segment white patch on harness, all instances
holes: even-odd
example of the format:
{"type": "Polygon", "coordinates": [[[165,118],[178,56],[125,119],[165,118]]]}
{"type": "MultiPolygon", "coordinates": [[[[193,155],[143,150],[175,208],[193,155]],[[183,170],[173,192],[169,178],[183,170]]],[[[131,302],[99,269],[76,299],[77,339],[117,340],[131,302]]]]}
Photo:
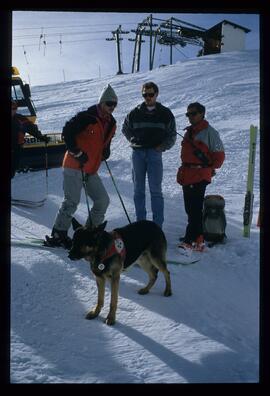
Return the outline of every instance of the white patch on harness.
{"type": "Polygon", "coordinates": [[[122,253],[120,252],[122,252],[124,248],[124,244],[122,239],[118,238],[114,241],[116,251],[120,254],[122,253]]]}
{"type": "Polygon", "coordinates": [[[101,271],[104,270],[105,266],[103,263],[101,263],[98,265],[98,269],[101,271]]]}

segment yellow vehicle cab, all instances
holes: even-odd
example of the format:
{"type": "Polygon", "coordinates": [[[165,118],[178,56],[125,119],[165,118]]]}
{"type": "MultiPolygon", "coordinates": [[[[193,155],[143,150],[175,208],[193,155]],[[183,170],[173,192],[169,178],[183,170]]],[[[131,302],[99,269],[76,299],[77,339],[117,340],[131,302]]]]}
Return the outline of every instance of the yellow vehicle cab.
{"type": "Polygon", "coordinates": [[[12,89],[11,96],[13,100],[16,100],[20,114],[25,116],[31,121],[35,124],[36,118],[36,110],[33,102],[31,99],[31,92],[29,84],[24,83],[20,76],[19,71],[17,67],[12,67],[12,89]]]}
{"type": "MultiPolygon", "coordinates": [[[[25,139],[24,148],[21,160],[21,167],[22,171],[44,169],[47,167],[57,167],[61,166],[66,148],[65,144],[61,136],[61,132],[51,131],[49,132],[41,131],[50,137],[50,142],[46,144],[38,139],[26,134],[25,139]]],[[[37,121],[37,112],[34,104],[31,98],[31,91],[30,86],[23,81],[17,67],[12,67],[12,90],[11,95],[12,99],[17,101],[18,107],[18,113],[19,113],[27,117],[31,122],[36,123],[37,121]]]]}

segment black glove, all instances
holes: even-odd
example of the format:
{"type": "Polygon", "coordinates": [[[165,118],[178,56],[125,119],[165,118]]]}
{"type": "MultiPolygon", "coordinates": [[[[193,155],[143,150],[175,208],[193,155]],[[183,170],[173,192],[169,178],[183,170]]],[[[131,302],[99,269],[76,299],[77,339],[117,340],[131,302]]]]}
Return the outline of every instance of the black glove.
{"type": "Polygon", "coordinates": [[[40,138],[40,140],[46,142],[44,143],[48,143],[50,141],[50,137],[49,137],[46,135],[42,135],[40,138]]]}
{"type": "Polygon", "coordinates": [[[131,137],[130,141],[131,145],[131,147],[142,147],[142,143],[140,138],[136,137],[131,137]]]}
{"type": "Polygon", "coordinates": [[[133,144],[138,144],[139,142],[138,138],[134,136],[130,138],[130,142],[133,144]]]}
{"type": "Polygon", "coordinates": [[[73,155],[76,160],[80,163],[80,167],[82,168],[84,164],[88,161],[88,155],[84,152],[80,151],[79,153],[74,155],[73,153],[73,155]]]}

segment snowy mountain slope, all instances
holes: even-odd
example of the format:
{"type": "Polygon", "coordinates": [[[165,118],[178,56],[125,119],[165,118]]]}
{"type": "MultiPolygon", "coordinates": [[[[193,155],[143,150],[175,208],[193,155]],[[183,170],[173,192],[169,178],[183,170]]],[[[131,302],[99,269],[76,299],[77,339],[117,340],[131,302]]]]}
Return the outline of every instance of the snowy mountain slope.
{"type": "MultiPolygon", "coordinates": [[[[205,253],[199,263],[186,267],[169,265],[172,281],[173,297],[163,298],[164,281],[161,275],[148,296],[139,296],[136,291],[146,282],[146,274],[135,266],[122,276],[116,326],[109,327],[102,323],[108,311],[110,289],[106,288],[106,303],[99,319],[91,321],[84,320],[85,312],[96,303],[96,288],[94,278],[85,262],[72,262],[67,259],[66,252],[39,250],[35,248],[12,247],[11,320],[12,335],[11,354],[11,381],[17,383],[25,382],[32,383],[76,382],[89,383],[169,383],[258,382],[259,292],[259,230],[256,226],[259,204],[259,138],[257,144],[257,159],[254,186],[254,214],[250,240],[242,237],[242,215],[246,185],[250,123],[259,126],[259,58],[257,51],[244,51],[198,58],[148,72],[96,80],[84,80],[33,88],[32,96],[38,111],[39,126],[42,131],[61,130],[65,122],[77,112],[85,109],[96,102],[103,86],[109,81],[117,93],[119,102],[114,114],[119,127],[113,141],[109,164],[131,219],[135,220],[133,204],[129,145],[120,131],[125,116],[141,99],[140,90],[143,82],[153,80],[160,86],[160,102],[171,108],[176,118],[178,132],[182,134],[187,122],[185,115],[186,107],[190,102],[199,101],[206,105],[208,121],[219,131],[225,147],[226,157],[224,165],[207,188],[207,193],[223,194],[226,202],[228,244],[215,247],[205,253]]],[[[57,211],[62,199],[62,173],[60,168],[49,170],[49,195],[44,207],[36,209],[12,207],[12,237],[20,238],[31,235],[41,237],[50,232],[57,211]]],[[[181,189],[175,180],[179,161],[180,136],[176,145],[164,154],[164,177],[165,217],[164,230],[169,244],[168,257],[177,259],[176,239],[184,232],[186,220],[181,189]]],[[[12,197],[38,199],[45,195],[46,187],[45,171],[25,174],[17,174],[12,183],[12,197]]],[[[107,213],[108,230],[128,223],[106,168],[103,164],[99,172],[110,195],[111,203],[107,213]]],[[[76,217],[83,222],[88,214],[83,191],[76,217]]],[[[149,218],[151,219],[148,195],[149,218]]]]}

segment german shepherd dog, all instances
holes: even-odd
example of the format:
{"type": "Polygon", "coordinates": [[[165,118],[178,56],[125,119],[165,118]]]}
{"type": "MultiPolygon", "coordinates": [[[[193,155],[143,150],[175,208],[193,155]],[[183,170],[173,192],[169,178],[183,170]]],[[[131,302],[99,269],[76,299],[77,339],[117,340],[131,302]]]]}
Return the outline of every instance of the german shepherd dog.
{"type": "Polygon", "coordinates": [[[147,294],[156,281],[159,269],[163,274],[165,279],[166,285],[164,296],[172,295],[170,275],[166,265],[166,257],[167,243],[166,238],[161,228],[152,221],[142,220],[114,230],[111,232],[105,232],[106,222],[94,228],[82,227],[73,217],[72,221],[73,229],[75,230],[72,241],[72,246],[68,256],[72,260],[78,260],[83,258],[90,262],[91,269],[95,276],[98,290],[98,294],[97,305],[87,313],[86,319],[92,319],[98,316],[104,304],[105,284],[108,278],[111,283],[111,300],[109,313],[105,321],[109,325],[113,325],[115,321],[117,307],[120,276],[121,272],[126,269],[136,261],[149,275],[149,281],[147,285],[138,291],[139,294],[147,294]]]}

